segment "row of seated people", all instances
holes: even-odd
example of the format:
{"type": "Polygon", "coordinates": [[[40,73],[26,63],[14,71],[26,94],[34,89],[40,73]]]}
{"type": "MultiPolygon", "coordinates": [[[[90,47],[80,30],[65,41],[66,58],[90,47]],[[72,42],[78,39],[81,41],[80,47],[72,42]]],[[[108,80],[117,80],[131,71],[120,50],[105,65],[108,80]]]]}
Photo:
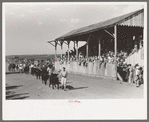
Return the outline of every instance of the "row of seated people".
{"type": "MultiPolygon", "coordinates": [[[[139,83],[143,83],[143,67],[139,67],[138,64],[134,66],[130,65],[132,64],[128,64],[125,62],[125,58],[126,59],[128,55],[127,52],[121,51],[117,53],[116,61],[117,63],[117,70],[121,77],[122,77],[123,81],[130,83],[134,83],[133,82],[137,84],[138,87],[137,79],[138,80],[137,78],[140,77],[139,79],[139,83]],[[141,72],[137,74],[136,72],[141,72]]],[[[93,63],[93,64],[97,62],[99,63],[99,68],[101,68],[102,64],[106,69],[106,65],[107,63],[111,64],[115,64],[115,57],[114,52],[110,51],[107,53],[102,55],[100,58],[96,56],[89,57],[88,60],[86,57],[80,56],[78,60],[77,59],[75,56],[71,56],[69,61],[67,60],[67,56],[64,56],[61,60],[61,57],[59,60],[62,65],[64,62],[68,63],[75,62],[77,61],[79,66],[80,66],[84,65],[83,66],[87,67],[89,62],[93,63]]],[[[137,52],[137,48],[135,45],[135,47],[132,51],[133,54],[136,50],[137,52]]]]}

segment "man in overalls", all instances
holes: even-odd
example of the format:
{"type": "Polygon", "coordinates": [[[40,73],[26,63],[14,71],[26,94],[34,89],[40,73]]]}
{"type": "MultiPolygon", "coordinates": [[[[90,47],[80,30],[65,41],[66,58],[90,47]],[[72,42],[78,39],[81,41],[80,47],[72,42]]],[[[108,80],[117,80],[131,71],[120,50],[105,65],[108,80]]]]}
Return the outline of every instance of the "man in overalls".
{"type": "Polygon", "coordinates": [[[23,64],[21,62],[19,65],[19,70],[21,74],[23,71],[23,64]]]}
{"type": "Polygon", "coordinates": [[[61,82],[63,88],[64,86],[64,91],[66,91],[66,87],[68,72],[67,74],[66,70],[64,66],[63,69],[58,76],[61,76],[61,82]]]}

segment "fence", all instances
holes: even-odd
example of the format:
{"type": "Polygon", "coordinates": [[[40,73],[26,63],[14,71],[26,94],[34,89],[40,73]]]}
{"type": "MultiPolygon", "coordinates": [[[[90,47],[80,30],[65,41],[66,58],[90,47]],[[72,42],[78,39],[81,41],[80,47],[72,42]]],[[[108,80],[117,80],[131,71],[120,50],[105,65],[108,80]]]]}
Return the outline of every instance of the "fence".
{"type": "Polygon", "coordinates": [[[144,66],[144,51],[142,47],[141,49],[136,52],[133,54],[127,57],[125,61],[129,64],[133,65],[133,66],[138,63],[140,67],[141,66],[144,66]]]}
{"type": "Polygon", "coordinates": [[[84,74],[88,75],[99,76],[111,78],[116,78],[116,75],[115,64],[104,63],[100,64],[102,65],[100,66],[99,62],[94,62],[96,63],[89,62],[87,67],[85,66],[82,65],[84,64],[79,65],[78,62],[72,62],[68,63],[67,61],[67,63],[65,62],[62,64],[61,65],[59,61],[58,61],[56,62],[55,63],[55,69],[58,70],[63,68],[61,67],[65,67],[68,72],[71,72],[79,74],[84,74]]]}

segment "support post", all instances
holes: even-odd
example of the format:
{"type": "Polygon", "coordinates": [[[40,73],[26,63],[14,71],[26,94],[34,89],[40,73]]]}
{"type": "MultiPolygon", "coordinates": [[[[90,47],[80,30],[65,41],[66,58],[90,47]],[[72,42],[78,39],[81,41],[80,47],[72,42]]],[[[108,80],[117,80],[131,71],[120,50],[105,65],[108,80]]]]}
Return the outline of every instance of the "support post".
{"type": "Polygon", "coordinates": [[[61,46],[61,57],[62,59],[63,51],[63,42],[60,42],[61,46]]]}
{"type": "Polygon", "coordinates": [[[88,48],[89,40],[91,36],[90,34],[87,40],[86,47],[86,57],[88,61],[88,48]]]}
{"type": "Polygon", "coordinates": [[[74,42],[74,50],[75,48],[75,40],[74,42]]]}
{"type": "Polygon", "coordinates": [[[117,25],[115,25],[114,28],[114,44],[115,48],[114,46],[115,52],[115,65],[116,77],[115,75],[117,81],[117,64],[116,60],[117,50],[117,25]]]}
{"type": "Polygon", "coordinates": [[[89,41],[87,39],[86,48],[86,57],[88,61],[88,43],[89,41]]]}
{"type": "MultiPolygon", "coordinates": [[[[75,53],[76,50],[75,47],[75,40],[74,42],[74,49],[73,47],[75,53]]],[[[75,55],[75,54],[74,53],[74,55],[75,55]]]]}
{"type": "Polygon", "coordinates": [[[55,41],[55,63],[57,60],[57,41],[55,41]]]}
{"type": "Polygon", "coordinates": [[[101,38],[99,38],[98,41],[98,55],[100,61],[101,53],[101,38]]]}
{"type": "Polygon", "coordinates": [[[76,57],[78,60],[78,41],[76,41],[76,57]]]}
{"type": "Polygon", "coordinates": [[[69,51],[70,51],[69,47],[70,41],[66,42],[68,43],[68,62],[70,57],[69,56],[69,51]]]}

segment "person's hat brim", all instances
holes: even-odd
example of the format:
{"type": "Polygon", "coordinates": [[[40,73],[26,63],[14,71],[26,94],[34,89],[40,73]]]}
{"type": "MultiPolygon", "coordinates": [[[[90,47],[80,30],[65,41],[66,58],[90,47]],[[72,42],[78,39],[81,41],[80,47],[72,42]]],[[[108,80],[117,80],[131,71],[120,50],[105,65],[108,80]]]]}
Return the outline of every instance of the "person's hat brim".
{"type": "Polygon", "coordinates": [[[136,69],[139,69],[141,67],[137,66],[136,69]]]}

